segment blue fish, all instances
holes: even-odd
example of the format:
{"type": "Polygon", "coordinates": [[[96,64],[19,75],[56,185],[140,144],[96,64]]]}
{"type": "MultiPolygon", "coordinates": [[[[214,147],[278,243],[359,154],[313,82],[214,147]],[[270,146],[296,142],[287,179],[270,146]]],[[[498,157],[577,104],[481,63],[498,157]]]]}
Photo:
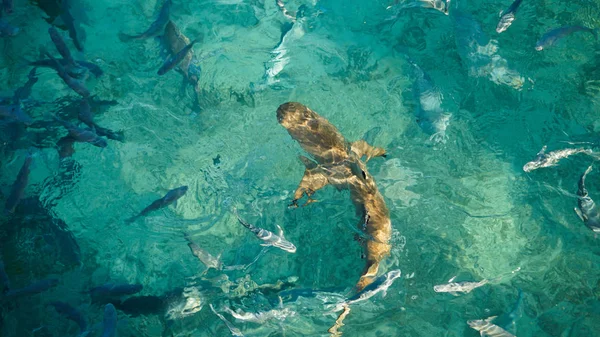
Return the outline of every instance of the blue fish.
{"type": "Polygon", "coordinates": [[[70,88],[78,94],[86,98],[90,96],[90,92],[89,91],[82,82],[70,76],[63,66],[52,56],[46,52],[46,55],[55,63],[57,73],[65,83],[70,88]]]}
{"type": "Polygon", "coordinates": [[[581,31],[591,33],[597,40],[598,38],[597,30],[582,26],[575,25],[573,26],[567,26],[554,29],[544,34],[536,44],[535,48],[538,52],[556,43],[560,39],[575,32],[581,31]]]}
{"type": "Polygon", "coordinates": [[[103,323],[104,327],[103,328],[102,337],[116,337],[117,319],[117,313],[115,307],[110,302],[105,306],[103,323]]]}
{"type": "Polygon", "coordinates": [[[57,50],[62,57],[67,61],[70,66],[76,66],[75,62],[70,52],[70,51],[62,37],[56,29],[55,27],[51,26],[48,30],[50,36],[57,50]]]}
{"type": "Polygon", "coordinates": [[[172,204],[176,204],[177,200],[183,196],[184,196],[188,189],[188,186],[182,186],[171,190],[163,197],[155,201],[144,209],[137,215],[129,219],[128,222],[133,222],[138,218],[146,215],[154,211],[168,206],[172,204]]]}
{"type": "Polygon", "coordinates": [[[59,284],[59,280],[54,278],[49,278],[51,279],[46,279],[33,283],[28,286],[22,288],[10,290],[4,295],[9,298],[13,298],[22,296],[31,295],[43,292],[59,284]]]}
{"type": "Polygon", "coordinates": [[[33,124],[33,120],[21,107],[20,103],[17,103],[9,105],[0,105],[0,117],[8,118],[7,119],[24,123],[25,125],[29,125],[33,124]]]}
{"type": "Polygon", "coordinates": [[[25,189],[28,183],[28,179],[30,172],[30,167],[33,160],[32,155],[28,155],[25,160],[19,172],[15,181],[12,186],[10,194],[6,201],[5,206],[5,212],[10,213],[14,213],[15,209],[24,195],[25,189]]]}
{"type": "Polygon", "coordinates": [[[163,33],[166,26],[169,20],[170,13],[170,9],[172,4],[172,0],[166,0],[162,6],[159,14],[157,18],[146,31],[140,34],[136,35],[127,35],[122,33],[118,34],[121,41],[138,40],[150,38],[159,35],[163,33]]]}

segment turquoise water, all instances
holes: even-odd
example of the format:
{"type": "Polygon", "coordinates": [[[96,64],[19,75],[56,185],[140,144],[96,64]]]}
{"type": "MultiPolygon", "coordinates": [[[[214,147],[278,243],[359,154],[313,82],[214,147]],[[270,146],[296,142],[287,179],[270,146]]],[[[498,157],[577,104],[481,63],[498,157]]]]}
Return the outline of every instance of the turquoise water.
{"type": "MultiPolygon", "coordinates": [[[[59,284],[41,293],[17,297],[1,296],[0,336],[78,336],[80,328],[48,304],[64,300],[82,313],[94,335],[101,335],[105,304],[142,296],[162,299],[166,304],[138,315],[117,305],[119,336],[229,336],[231,332],[209,305],[247,336],[325,336],[339,314],[334,305],[351,296],[365,264],[360,244],[355,240],[357,217],[348,191],[327,187],[314,194],[319,201],[302,208],[287,208],[305,169],[298,158],[304,151],[277,121],[276,108],[286,101],[300,101],[334,124],[349,142],[363,138],[388,151],[388,157],[369,160],[368,168],[389,207],[392,225],[391,252],[378,274],[400,269],[402,274],[386,291],[354,305],[340,330],[344,336],[478,336],[466,321],[507,315],[514,309],[520,288],[524,296],[509,330],[517,336],[600,336],[600,248],[594,233],[576,216],[578,179],[595,158],[580,154],[564,159],[556,166],[525,173],[522,168],[547,144],[549,151],[582,146],[596,151],[600,105],[600,46],[591,34],[577,32],[538,53],[533,46],[549,29],[576,24],[600,29],[600,2],[524,1],[511,27],[501,34],[495,32],[499,12],[509,7],[510,1],[452,1],[449,15],[429,8],[400,8],[419,2],[355,1],[283,1],[290,14],[306,8],[280,43],[283,26],[291,24],[274,1],[223,0],[186,2],[174,0],[169,17],[189,39],[202,38],[192,49],[201,73],[197,87],[182,84],[183,75],[175,70],[159,77],[156,73],[167,55],[159,38],[121,42],[118,35],[144,32],[157,17],[162,1],[73,1],[72,11],[85,33],[85,52],[77,52],[67,32],[59,28],[75,58],[99,65],[105,74],[84,81],[96,100],[116,101],[101,108],[92,105],[97,125],[125,133],[124,142],[109,140],[106,149],[76,142],[73,157],[60,160],[55,143],[68,132],[51,119],[55,114],[76,124],[80,98],[49,68],[37,67],[38,80],[23,107],[35,122],[27,127],[3,117],[0,132],[2,141],[0,194],[3,204],[28,153],[34,158],[25,194],[14,214],[3,214],[0,226],[0,253],[13,290],[43,279],[56,278],[59,284]],[[237,222],[232,207],[248,222],[276,233],[278,223],[297,250],[294,254],[272,247],[263,251],[260,240],[237,222]],[[418,105],[437,104],[447,117],[438,138],[416,122],[418,105]],[[108,300],[93,300],[88,290],[109,282],[144,285],[141,292],[108,300]],[[184,185],[190,188],[179,201],[128,224],[129,219],[171,189],[184,185]],[[455,282],[490,280],[488,284],[457,296],[432,290],[455,276],[455,282]],[[184,233],[209,254],[221,256],[224,270],[207,269],[190,251],[184,233]],[[439,95],[420,101],[414,64],[431,78],[439,95]],[[278,311],[281,315],[257,323],[234,318],[225,308],[247,312],[278,311]],[[284,292],[301,289],[321,290],[318,295],[293,297],[284,292]]],[[[53,2],[15,1],[13,13],[2,19],[21,28],[17,36],[2,38],[0,97],[8,97],[27,81],[28,61],[41,59],[41,49],[59,57],[48,35],[47,9],[53,2]]],[[[600,198],[598,167],[585,180],[591,197],[600,198]]]]}

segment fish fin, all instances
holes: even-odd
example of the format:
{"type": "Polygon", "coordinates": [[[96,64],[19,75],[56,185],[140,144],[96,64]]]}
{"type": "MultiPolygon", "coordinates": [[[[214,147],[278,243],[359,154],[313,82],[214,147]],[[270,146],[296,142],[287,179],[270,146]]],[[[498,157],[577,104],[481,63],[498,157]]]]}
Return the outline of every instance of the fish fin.
{"type": "Polygon", "coordinates": [[[448,283],[452,283],[457,277],[459,275],[457,275],[448,280],[448,283]]]}
{"type": "Polygon", "coordinates": [[[176,208],[177,208],[178,202],[176,199],[173,203],[173,207],[176,208]]]}
{"type": "Polygon", "coordinates": [[[366,156],[367,158],[365,162],[368,162],[371,158],[378,157],[386,157],[386,153],[384,149],[378,147],[374,147],[369,144],[364,140],[359,140],[351,143],[351,150],[355,153],[360,157],[366,156]]]}
{"type": "Polygon", "coordinates": [[[493,316],[489,317],[483,321],[490,322],[491,322],[497,318],[499,316],[493,316]]]}
{"type": "Polygon", "coordinates": [[[278,235],[282,238],[286,238],[284,237],[284,233],[283,230],[280,225],[276,224],[278,225],[276,225],[279,231],[278,235]]]}
{"type": "Polygon", "coordinates": [[[574,208],[574,210],[580,219],[584,222],[586,221],[584,214],[582,213],[580,209],[576,208],[574,208]]]}
{"type": "Polygon", "coordinates": [[[544,145],[541,150],[537,153],[538,156],[543,155],[544,155],[547,149],[547,145],[544,145]]]}
{"type": "Polygon", "coordinates": [[[499,13],[499,17],[502,17],[504,13],[504,10],[501,10],[499,13]]]}
{"type": "Polygon", "coordinates": [[[290,206],[298,207],[297,201],[299,200],[306,194],[308,198],[307,202],[302,206],[305,206],[316,201],[310,197],[318,190],[322,188],[328,184],[328,180],[326,176],[320,167],[313,162],[304,157],[301,156],[301,161],[303,157],[307,161],[305,164],[306,168],[302,179],[294,194],[294,198],[290,206]]]}

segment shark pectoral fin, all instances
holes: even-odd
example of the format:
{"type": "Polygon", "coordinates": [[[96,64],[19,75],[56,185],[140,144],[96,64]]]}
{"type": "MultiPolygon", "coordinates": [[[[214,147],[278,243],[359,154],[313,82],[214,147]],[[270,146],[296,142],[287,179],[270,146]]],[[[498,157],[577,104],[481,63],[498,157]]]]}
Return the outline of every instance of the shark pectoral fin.
{"type": "Polygon", "coordinates": [[[299,185],[294,194],[294,198],[292,202],[292,206],[298,207],[297,202],[299,200],[306,194],[308,198],[307,202],[302,206],[305,206],[315,201],[311,197],[315,192],[328,184],[328,180],[320,167],[317,166],[311,169],[307,168],[304,173],[304,175],[299,185]]]}
{"type": "Polygon", "coordinates": [[[492,322],[495,318],[496,320],[497,316],[490,316],[492,317],[488,317],[488,318],[484,320],[487,322],[492,322]]]}
{"type": "Polygon", "coordinates": [[[359,140],[351,143],[351,150],[355,153],[360,157],[367,156],[366,162],[375,157],[381,157],[379,156],[385,157],[387,152],[382,148],[372,146],[363,140],[359,140]]]}
{"type": "Polygon", "coordinates": [[[576,208],[574,208],[574,210],[580,219],[585,222],[586,220],[584,215],[581,211],[580,209],[576,208]]]}

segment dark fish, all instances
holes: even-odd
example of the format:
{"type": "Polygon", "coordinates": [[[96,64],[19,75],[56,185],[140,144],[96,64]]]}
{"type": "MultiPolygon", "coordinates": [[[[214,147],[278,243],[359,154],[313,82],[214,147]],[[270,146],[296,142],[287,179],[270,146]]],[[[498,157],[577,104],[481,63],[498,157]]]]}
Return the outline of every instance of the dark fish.
{"type": "Polygon", "coordinates": [[[46,279],[33,283],[26,287],[12,290],[8,291],[5,295],[7,297],[16,297],[35,294],[43,292],[49,289],[58,285],[59,279],[50,278],[52,279],[46,279]]]}
{"type": "Polygon", "coordinates": [[[0,117],[3,117],[24,123],[26,125],[30,125],[34,123],[33,119],[22,110],[21,105],[17,103],[18,104],[6,105],[0,105],[0,117]]]}
{"type": "Polygon", "coordinates": [[[67,303],[59,301],[54,301],[49,303],[52,305],[58,313],[62,315],[76,323],[79,327],[81,332],[87,331],[87,324],[86,320],[83,316],[78,310],[67,303]]]}
{"type": "Polygon", "coordinates": [[[23,197],[25,189],[28,183],[28,177],[30,172],[30,168],[33,158],[31,155],[28,155],[25,160],[22,166],[12,187],[10,194],[7,199],[5,205],[5,212],[10,213],[14,213],[15,209],[23,197]]]}
{"type": "Polygon", "coordinates": [[[103,136],[109,139],[121,142],[124,142],[125,139],[123,131],[114,131],[107,128],[102,127],[96,124],[95,123],[95,128],[96,132],[99,136],[103,136]]]}
{"type": "Polygon", "coordinates": [[[52,25],[48,30],[50,36],[57,50],[62,57],[67,61],[70,66],[76,66],[76,64],[70,52],[70,51],[65,42],[57,30],[52,25]]]}
{"type": "Polygon", "coordinates": [[[117,313],[115,307],[110,302],[105,306],[103,324],[103,328],[102,337],[116,337],[117,317],[117,313]]]}
{"type": "MultiPolygon", "coordinates": [[[[69,62],[65,59],[55,59],[66,71],[70,76],[78,78],[82,76],[82,71],[81,67],[87,68],[96,77],[100,77],[103,73],[102,69],[97,65],[90,62],[82,61],[75,61],[78,66],[73,67],[69,66],[69,62]]],[[[29,65],[34,66],[44,67],[48,67],[54,69],[58,71],[55,60],[49,59],[43,59],[45,60],[40,60],[29,62],[29,65]]]]}
{"type": "Polygon", "coordinates": [[[586,226],[596,233],[600,233],[600,212],[598,208],[593,200],[589,195],[587,190],[585,186],[585,179],[587,175],[592,169],[591,164],[586,171],[582,175],[579,180],[578,185],[578,189],[577,193],[578,197],[578,208],[575,208],[575,211],[580,218],[584,222],[586,226]]]}
{"type": "Polygon", "coordinates": [[[120,284],[109,283],[90,289],[90,295],[93,297],[117,297],[135,294],[139,292],[143,289],[143,285],[139,284],[120,284]]]}
{"type": "Polygon", "coordinates": [[[515,19],[516,12],[523,0],[515,0],[505,11],[501,12],[499,21],[496,28],[496,33],[501,33],[507,30],[515,19]]]}
{"type": "Polygon", "coordinates": [[[36,69],[38,68],[33,67],[30,71],[28,75],[28,81],[23,85],[24,86],[19,88],[15,91],[13,101],[14,99],[15,104],[17,104],[21,101],[27,99],[31,94],[32,88],[34,84],[38,81],[38,77],[36,75],[36,69]]]}
{"type": "Polygon", "coordinates": [[[180,63],[187,56],[194,44],[198,42],[201,39],[197,38],[191,42],[182,49],[177,53],[168,58],[157,72],[158,75],[163,75],[172,69],[180,63]]]}
{"type": "Polygon", "coordinates": [[[50,54],[46,53],[47,56],[54,61],[56,68],[55,68],[59,76],[72,90],[83,97],[89,97],[90,93],[83,83],[80,81],[75,79],[68,74],[63,66],[53,57],[50,54]]]}
{"type": "Polygon", "coordinates": [[[71,9],[71,5],[70,0],[63,0],[61,3],[61,8],[62,10],[60,15],[62,19],[68,30],[70,36],[75,46],[80,52],[84,52],[83,41],[85,38],[85,32],[76,21],[72,14],[71,9]]]}
{"type": "Polygon", "coordinates": [[[2,6],[5,13],[9,14],[13,13],[13,0],[2,0],[2,6]]]}
{"type": "Polygon", "coordinates": [[[3,261],[0,260],[0,293],[4,294],[10,290],[10,281],[5,269],[3,261]]]}
{"type": "Polygon", "coordinates": [[[81,142],[89,143],[95,146],[103,148],[108,145],[105,139],[99,136],[94,132],[92,130],[88,130],[80,128],[69,122],[56,118],[55,119],[59,122],[68,130],[70,136],[74,141],[81,142]]]}
{"type": "Polygon", "coordinates": [[[158,17],[145,32],[137,35],[127,35],[120,32],[119,36],[122,41],[146,39],[162,34],[168,21],[169,21],[170,9],[172,4],[172,0],[165,0],[162,6],[158,17]]]}
{"type": "Polygon", "coordinates": [[[177,202],[177,200],[183,196],[187,192],[188,188],[187,186],[183,186],[170,190],[164,197],[155,201],[150,205],[144,209],[143,209],[141,213],[129,219],[128,222],[132,222],[138,218],[146,215],[153,211],[166,207],[177,202]]]}
{"type": "Polygon", "coordinates": [[[0,18],[0,37],[12,37],[18,34],[20,30],[19,28],[10,24],[6,21],[4,19],[0,18]]]}
{"type": "Polygon", "coordinates": [[[597,31],[594,29],[576,25],[574,26],[569,26],[557,28],[550,31],[544,34],[536,44],[535,48],[538,52],[552,45],[562,38],[575,32],[582,31],[587,32],[593,34],[596,39],[598,38],[597,31]]]}

